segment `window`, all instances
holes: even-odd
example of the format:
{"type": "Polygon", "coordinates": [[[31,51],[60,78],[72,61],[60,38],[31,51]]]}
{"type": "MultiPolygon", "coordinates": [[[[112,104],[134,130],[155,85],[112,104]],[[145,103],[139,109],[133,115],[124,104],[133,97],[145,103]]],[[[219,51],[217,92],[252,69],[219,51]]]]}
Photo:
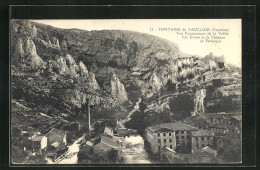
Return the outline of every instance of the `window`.
{"type": "Polygon", "coordinates": [[[157,136],[160,137],[160,133],[157,133],[157,136]]]}
{"type": "Polygon", "coordinates": [[[166,139],[164,139],[164,143],[166,143],[166,139]]]}
{"type": "Polygon", "coordinates": [[[185,142],[181,142],[183,143],[180,145],[185,146],[185,142]]]}
{"type": "Polygon", "coordinates": [[[158,143],[161,143],[161,139],[158,139],[158,143]]]}
{"type": "Polygon", "coordinates": [[[163,146],[166,147],[166,145],[163,146]]]}
{"type": "Polygon", "coordinates": [[[192,137],[188,136],[187,135],[187,139],[190,139],[192,137]]]}
{"type": "Polygon", "coordinates": [[[172,145],[170,145],[170,149],[172,149],[172,145]]]}
{"type": "Polygon", "coordinates": [[[169,143],[173,142],[172,141],[172,139],[169,139],[169,143]]]}
{"type": "Polygon", "coordinates": [[[204,140],[204,137],[201,137],[201,140],[204,140]]]}
{"type": "Polygon", "coordinates": [[[179,138],[179,136],[176,136],[176,140],[180,139],[179,138]]]}
{"type": "Polygon", "coordinates": [[[160,150],[160,146],[158,146],[158,150],[160,150]]]}
{"type": "Polygon", "coordinates": [[[198,141],[198,137],[195,137],[195,140],[198,141]]]}
{"type": "Polygon", "coordinates": [[[174,132],[177,134],[179,134],[179,131],[174,132]]]}
{"type": "Polygon", "coordinates": [[[169,132],[169,136],[171,136],[171,132],[169,132]]]}
{"type": "Polygon", "coordinates": [[[210,137],[208,135],[207,140],[210,140],[210,137]]]}
{"type": "Polygon", "coordinates": [[[199,143],[197,143],[197,148],[199,148],[199,143]]]}
{"type": "Polygon", "coordinates": [[[166,136],[166,133],[163,133],[163,136],[166,136]]]}
{"type": "Polygon", "coordinates": [[[181,139],[184,139],[186,137],[182,136],[181,135],[181,139]]]}
{"type": "Polygon", "coordinates": [[[181,134],[184,134],[184,131],[181,131],[181,134]]]}
{"type": "Polygon", "coordinates": [[[203,147],[204,147],[204,144],[200,145],[203,147]]]}

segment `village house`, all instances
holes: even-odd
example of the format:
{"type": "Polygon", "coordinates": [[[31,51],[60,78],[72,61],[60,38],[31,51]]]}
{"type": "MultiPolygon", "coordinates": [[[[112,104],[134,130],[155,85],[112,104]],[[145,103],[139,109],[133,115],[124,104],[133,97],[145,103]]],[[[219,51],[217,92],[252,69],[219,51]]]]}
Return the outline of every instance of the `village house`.
{"type": "Polygon", "coordinates": [[[183,123],[193,126],[199,129],[209,129],[210,122],[209,124],[208,121],[207,121],[205,116],[201,115],[197,116],[191,116],[183,120],[183,123]]]}
{"type": "Polygon", "coordinates": [[[209,129],[210,130],[216,134],[220,135],[224,135],[227,131],[228,133],[228,128],[226,124],[218,122],[212,124],[210,124],[209,129]]]}
{"type": "Polygon", "coordinates": [[[207,113],[203,115],[205,116],[208,123],[224,123],[224,121],[223,116],[217,113],[207,113]]]}
{"type": "Polygon", "coordinates": [[[39,152],[37,151],[41,152],[42,150],[46,150],[47,146],[47,137],[45,136],[36,136],[31,139],[32,143],[32,151],[35,152],[39,152]]]}
{"type": "Polygon", "coordinates": [[[118,150],[122,148],[122,140],[119,138],[114,136],[113,131],[113,129],[108,127],[105,127],[103,135],[100,138],[98,144],[94,145],[93,148],[96,153],[100,153],[101,154],[105,152],[110,151],[111,149],[115,149],[118,150]]]}
{"type": "Polygon", "coordinates": [[[217,151],[207,146],[201,149],[199,149],[193,152],[190,156],[189,163],[216,163],[216,159],[217,151]]]}
{"type": "Polygon", "coordinates": [[[228,126],[230,126],[230,119],[229,119],[221,114],[215,113],[205,113],[207,114],[196,116],[191,116],[185,119],[183,122],[190,125],[195,127],[199,129],[203,129],[212,131],[214,133],[220,135],[224,135],[227,131],[228,133],[228,126]]]}
{"type": "Polygon", "coordinates": [[[158,153],[163,147],[167,147],[174,150],[176,149],[176,146],[180,146],[184,148],[190,148],[191,146],[191,132],[193,131],[197,131],[197,128],[196,128],[192,126],[181,123],[164,123],[166,124],[157,125],[152,127],[148,127],[145,131],[145,137],[151,147],[151,151],[154,153],[158,153]]]}
{"type": "Polygon", "coordinates": [[[194,131],[191,132],[192,140],[192,153],[195,149],[196,150],[206,147],[204,146],[209,146],[213,147],[214,145],[214,133],[210,132],[212,131],[207,130],[203,130],[199,129],[200,130],[194,131]]]}
{"type": "Polygon", "coordinates": [[[51,146],[56,148],[63,145],[64,146],[68,145],[67,144],[67,136],[65,131],[55,128],[51,129],[46,135],[46,136],[48,140],[48,146],[51,146]]]}

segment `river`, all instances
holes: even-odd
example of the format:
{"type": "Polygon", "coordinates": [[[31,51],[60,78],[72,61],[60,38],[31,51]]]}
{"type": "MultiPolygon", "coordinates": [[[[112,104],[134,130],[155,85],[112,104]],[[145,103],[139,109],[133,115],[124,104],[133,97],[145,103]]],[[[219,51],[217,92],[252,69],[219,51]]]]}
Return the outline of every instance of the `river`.
{"type": "Polygon", "coordinates": [[[122,155],[124,158],[125,165],[126,164],[147,164],[151,163],[151,162],[148,157],[148,153],[146,151],[144,147],[144,142],[143,138],[139,135],[135,136],[126,137],[123,139],[123,143],[125,146],[122,150],[122,155]]]}
{"type": "MultiPolygon", "coordinates": [[[[139,135],[135,135],[137,136],[133,136],[125,137],[123,140],[123,146],[124,146],[121,151],[122,151],[122,155],[126,164],[142,164],[151,163],[151,162],[148,158],[148,154],[145,149],[144,146],[144,142],[143,138],[139,135]]],[[[131,120],[131,118],[132,114],[136,111],[138,111],[140,102],[141,102],[141,98],[139,98],[134,107],[129,113],[127,117],[125,119],[118,122],[118,125],[122,127],[125,127],[125,123],[131,120]]]]}

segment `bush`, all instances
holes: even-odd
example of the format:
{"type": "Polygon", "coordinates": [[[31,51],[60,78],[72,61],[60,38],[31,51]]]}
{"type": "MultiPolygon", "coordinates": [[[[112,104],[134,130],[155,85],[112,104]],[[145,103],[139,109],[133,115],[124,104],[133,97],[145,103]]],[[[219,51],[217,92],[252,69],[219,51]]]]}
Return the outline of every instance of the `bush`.
{"type": "Polygon", "coordinates": [[[193,99],[190,95],[184,94],[180,95],[179,94],[176,98],[172,99],[171,100],[169,105],[172,112],[174,112],[173,118],[177,120],[181,120],[186,118],[190,116],[194,108],[194,104],[193,99]]]}

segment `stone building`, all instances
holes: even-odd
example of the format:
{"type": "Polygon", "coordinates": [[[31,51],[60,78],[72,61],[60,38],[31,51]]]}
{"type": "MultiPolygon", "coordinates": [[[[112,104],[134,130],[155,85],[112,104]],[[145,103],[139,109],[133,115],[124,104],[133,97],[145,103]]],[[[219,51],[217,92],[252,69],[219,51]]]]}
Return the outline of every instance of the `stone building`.
{"type": "Polygon", "coordinates": [[[186,148],[192,147],[191,146],[191,132],[193,131],[197,131],[197,128],[181,123],[164,123],[166,124],[156,125],[158,126],[148,127],[145,131],[145,137],[148,143],[150,144],[152,153],[153,152],[154,153],[160,152],[161,148],[166,147],[175,150],[177,145],[186,148]]]}
{"type": "Polygon", "coordinates": [[[205,114],[206,119],[208,123],[224,123],[224,119],[222,115],[217,113],[209,113],[205,114]]]}
{"type": "Polygon", "coordinates": [[[99,154],[104,154],[106,152],[110,151],[111,149],[120,150],[122,147],[122,142],[121,138],[114,136],[113,131],[113,129],[108,127],[105,127],[104,132],[100,138],[99,137],[98,142],[97,144],[93,146],[94,152],[98,153],[99,154]]]}
{"type": "Polygon", "coordinates": [[[45,136],[37,136],[31,139],[32,143],[32,151],[35,152],[39,151],[41,152],[42,150],[46,150],[47,144],[47,137],[45,136]]]}
{"type": "Polygon", "coordinates": [[[67,136],[65,131],[58,129],[54,128],[50,130],[46,135],[46,136],[48,140],[48,145],[53,145],[51,146],[57,147],[63,145],[67,145],[67,136]]]}
{"type": "Polygon", "coordinates": [[[198,129],[200,130],[194,131],[191,132],[192,142],[192,151],[203,148],[206,146],[210,146],[213,147],[214,145],[214,133],[208,130],[202,130],[198,129]]]}

